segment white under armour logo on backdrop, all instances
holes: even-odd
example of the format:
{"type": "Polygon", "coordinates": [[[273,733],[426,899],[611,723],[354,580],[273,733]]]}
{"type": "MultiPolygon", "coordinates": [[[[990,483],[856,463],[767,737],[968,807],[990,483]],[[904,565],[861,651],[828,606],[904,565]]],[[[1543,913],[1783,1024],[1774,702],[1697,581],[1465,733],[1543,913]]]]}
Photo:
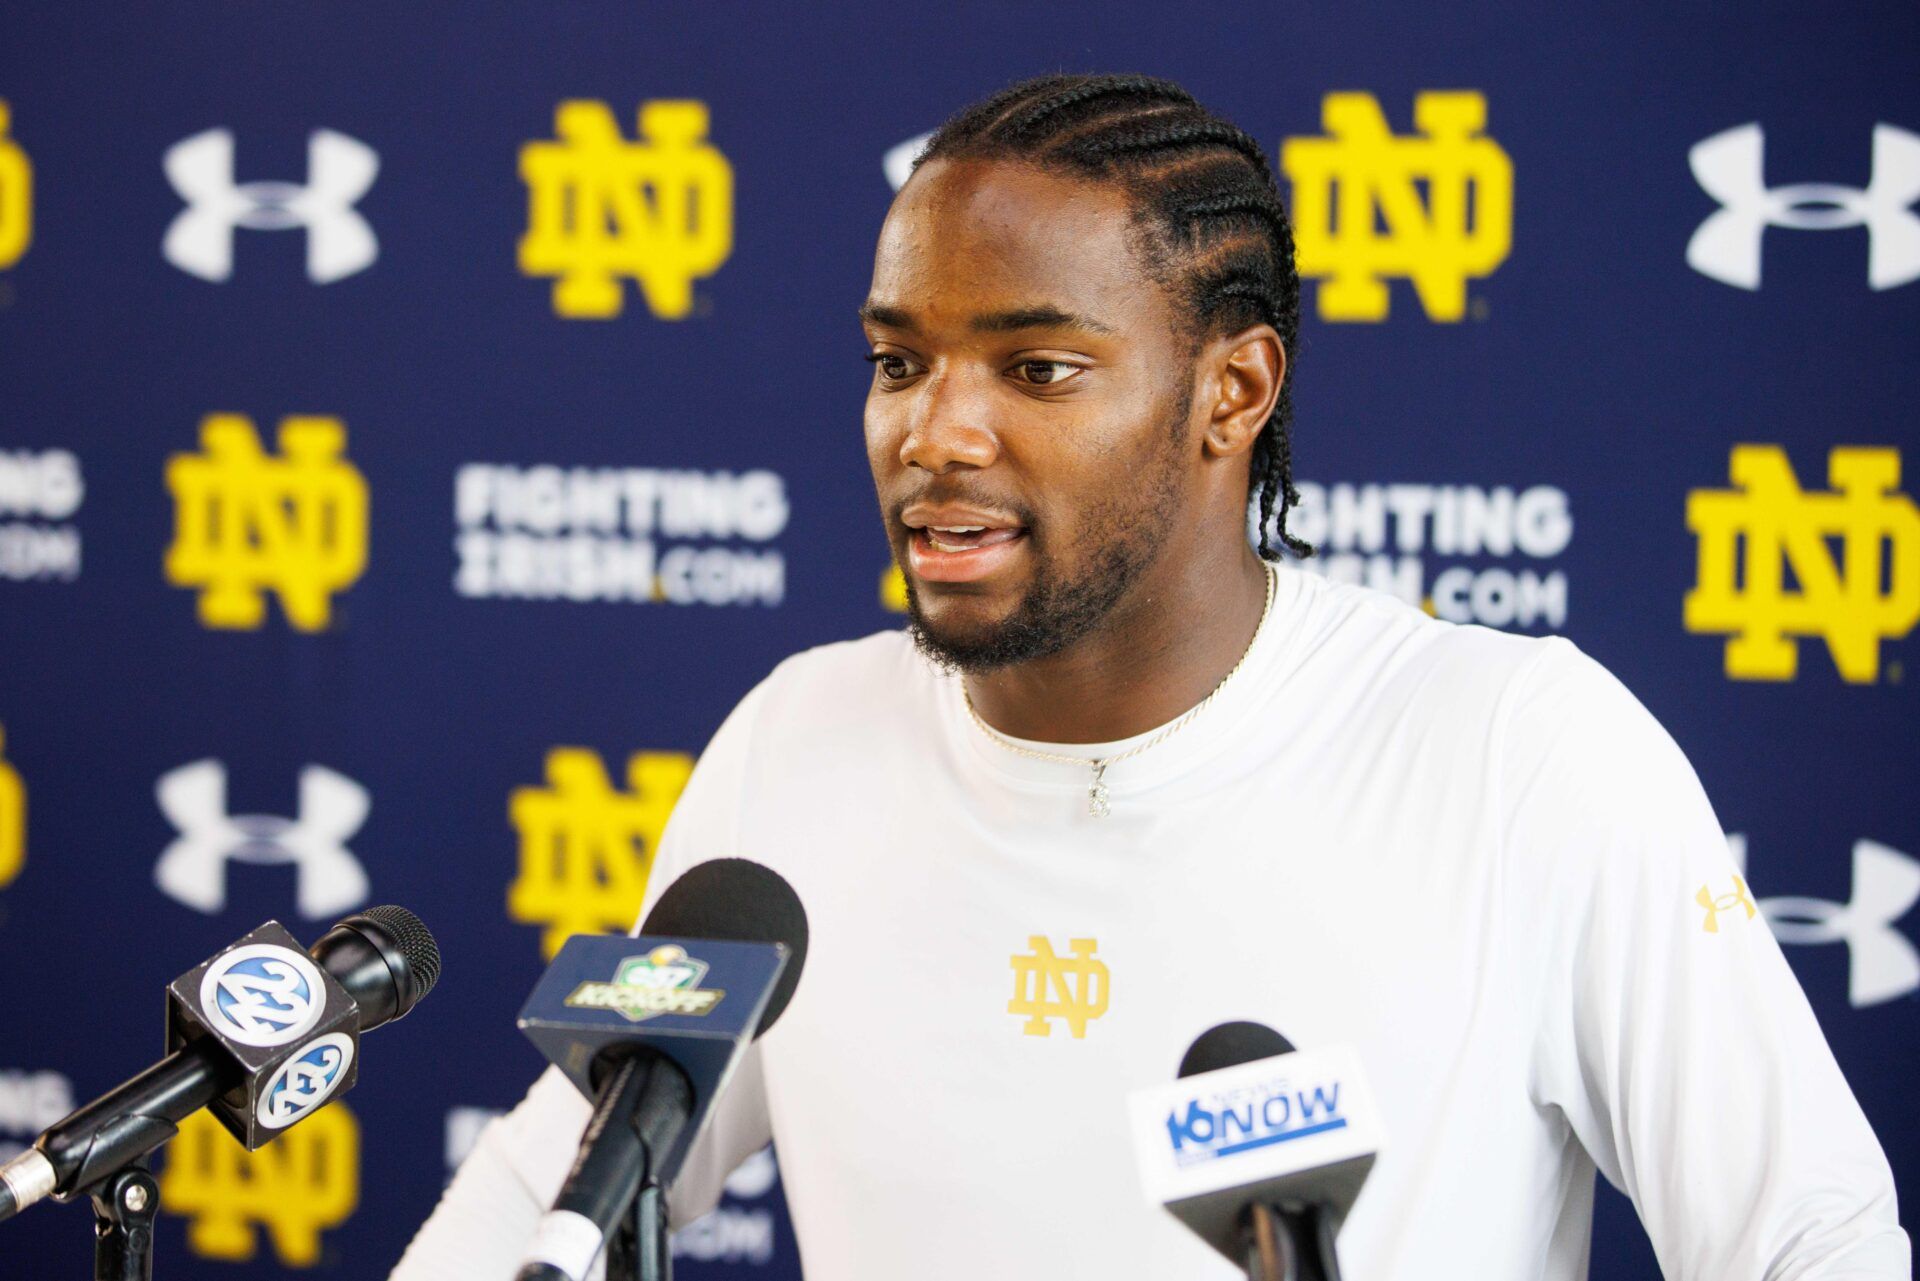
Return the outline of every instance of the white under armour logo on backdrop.
{"type": "Polygon", "coordinates": [[[154,871],[158,888],[184,905],[208,913],[220,912],[226,903],[226,865],[233,861],[257,865],[293,864],[298,868],[297,909],[304,918],[324,917],[359,906],[369,898],[367,873],[345,845],[362,827],[370,808],[369,792],[357,782],[323,766],[309,765],[300,772],[298,818],[227,814],[227,772],[221,761],[207,759],[176,768],[160,778],[156,791],[160,807],[180,835],[163,853],[154,871]]]}
{"type": "MultiPolygon", "coordinates": [[[[1854,1008],[1877,1004],[1920,989],[1920,948],[1893,926],[1920,901],[1920,860],[1877,842],[1861,839],[1853,844],[1851,897],[1847,904],[1809,897],[1775,897],[1756,903],[1776,938],[1783,944],[1845,943],[1850,951],[1849,999],[1854,1008]]],[[[1745,871],[1746,841],[1744,834],[1728,834],[1729,849],[1736,864],[1745,871]]]]}
{"type": "Polygon", "coordinates": [[[379,169],[378,153],[359,140],[328,129],[315,130],[309,137],[308,184],[279,181],[234,182],[234,134],[218,127],[179,141],[167,151],[163,165],[170,182],[188,207],[175,217],[162,243],[165,259],[182,270],[210,281],[225,281],[232,275],[234,230],[238,227],[260,230],[307,229],[307,275],[321,285],[357,273],[374,263],[379,249],[375,233],[353,206],[372,186],[379,169]]]}
{"type": "Polygon", "coordinates": [[[1698,226],[1686,250],[1687,264],[1708,277],[1743,289],[1758,290],[1762,280],[1762,236],[1767,226],[1823,232],[1865,225],[1869,234],[1868,281],[1873,290],[1886,290],[1920,279],[1920,219],[1910,207],[1920,198],[1920,135],[1885,123],[1875,125],[1872,141],[1872,172],[1865,189],[1825,183],[1806,183],[1768,188],[1764,181],[1764,132],[1757,122],[1724,131],[1695,145],[1688,154],[1692,172],[1703,189],[1723,206],[1698,226]]]}
{"type": "Polygon", "coordinates": [[[911,176],[914,165],[924,151],[933,136],[932,132],[925,132],[910,138],[888,149],[882,157],[882,168],[891,186],[897,193],[911,176]]]}

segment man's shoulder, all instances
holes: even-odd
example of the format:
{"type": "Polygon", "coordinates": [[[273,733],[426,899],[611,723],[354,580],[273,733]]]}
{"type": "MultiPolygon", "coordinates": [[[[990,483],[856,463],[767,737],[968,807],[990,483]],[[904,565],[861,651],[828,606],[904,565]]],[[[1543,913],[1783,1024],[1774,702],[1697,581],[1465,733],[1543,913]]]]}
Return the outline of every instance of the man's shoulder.
{"type": "Polygon", "coordinates": [[[767,728],[789,725],[812,727],[843,721],[867,722],[912,703],[931,690],[939,675],[917,651],[906,631],[897,629],[815,647],[793,654],[778,665],[755,692],[759,724],[767,728]]]}
{"type": "Polygon", "coordinates": [[[1570,661],[1589,662],[1565,639],[1504,632],[1473,624],[1459,624],[1440,619],[1387,593],[1303,574],[1298,603],[1304,620],[1295,647],[1302,667],[1329,681],[1350,683],[1349,699],[1380,698],[1399,705],[1440,702],[1457,709],[1472,703],[1490,712],[1537,667],[1570,661]]]}

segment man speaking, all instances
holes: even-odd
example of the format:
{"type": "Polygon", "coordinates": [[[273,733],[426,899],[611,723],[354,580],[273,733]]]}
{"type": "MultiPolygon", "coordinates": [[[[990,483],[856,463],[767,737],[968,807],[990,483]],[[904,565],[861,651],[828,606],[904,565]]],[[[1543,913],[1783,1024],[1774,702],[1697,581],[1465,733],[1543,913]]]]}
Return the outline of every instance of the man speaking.
{"type": "MultiPolygon", "coordinates": [[[[1129,1091],[1166,1080],[1194,1035],[1223,1020],[1258,1020],[1300,1045],[1356,1046],[1390,1138],[1339,1239],[1347,1277],[1583,1278],[1597,1169],[1631,1196],[1669,1278],[1906,1278],[1911,1272],[1889,1168],[1728,851],[1687,760],[1633,696],[1570,644],[1461,627],[1279,564],[1292,499],[1289,397],[1299,298],[1290,225],[1259,145],[1172,84],[1151,78],[1058,76],[1022,83],[958,115],[936,134],[882,227],[863,323],[874,368],[864,428],[881,511],[908,588],[912,627],[793,657],[743,700],[714,738],[677,808],[653,873],[655,893],[696,861],[750,856],[791,880],[813,923],[806,978],[783,1022],[754,1048],[673,1196],[677,1221],[706,1211],[735,1163],[775,1139],[807,1275],[827,1281],[979,1281],[980,1277],[1231,1278],[1234,1268],[1141,1197],[1124,1116],[1129,1091]]],[[[551,1072],[480,1143],[394,1275],[405,1280],[507,1278],[572,1158],[588,1105],[551,1072]]]]}

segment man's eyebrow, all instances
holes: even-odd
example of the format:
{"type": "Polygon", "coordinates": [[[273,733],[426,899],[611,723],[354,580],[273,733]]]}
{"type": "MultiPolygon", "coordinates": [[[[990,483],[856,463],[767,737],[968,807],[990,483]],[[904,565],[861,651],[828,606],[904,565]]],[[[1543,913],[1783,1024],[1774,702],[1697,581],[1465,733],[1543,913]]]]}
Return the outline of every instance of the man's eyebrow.
{"type": "Polygon", "coordinates": [[[975,317],[969,326],[978,332],[1008,332],[1037,328],[1074,330],[1107,336],[1114,332],[1112,328],[1090,317],[1066,311],[1050,305],[1040,305],[987,314],[975,317]]]}
{"type": "MultiPolygon", "coordinates": [[[[1063,329],[1110,336],[1115,330],[1098,320],[1049,305],[1036,305],[980,315],[971,319],[968,326],[976,332],[1004,333],[1030,329],[1063,329]]],[[[917,324],[912,313],[903,308],[869,301],[860,308],[859,316],[863,323],[906,331],[916,330],[917,324]]]]}
{"type": "Polygon", "coordinates": [[[903,330],[912,330],[917,327],[911,314],[903,308],[868,301],[859,308],[859,318],[863,323],[903,330]]]}

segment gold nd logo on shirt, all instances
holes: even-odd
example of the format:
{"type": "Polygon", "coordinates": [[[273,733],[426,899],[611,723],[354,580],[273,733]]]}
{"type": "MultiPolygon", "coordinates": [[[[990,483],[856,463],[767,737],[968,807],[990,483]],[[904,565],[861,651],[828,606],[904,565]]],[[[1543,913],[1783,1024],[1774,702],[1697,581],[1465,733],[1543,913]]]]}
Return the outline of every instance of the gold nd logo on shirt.
{"type": "Polygon", "coordinates": [[[726,157],[708,141],[709,109],[700,101],[658,100],[643,103],[638,114],[639,141],[626,141],[608,104],[591,100],[569,100],[555,110],[555,141],[529,141],[520,150],[520,175],[530,190],[529,226],[519,245],[519,270],[528,276],[558,276],[551,294],[556,315],[571,318],[613,318],[623,313],[624,295],[618,276],[633,277],[652,312],[662,319],[682,319],[692,311],[692,280],[712,275],[731,254],[733,231],[733,171],[726,157]]]}
{"type": "Polygon", "coordinates": [[[32,221],[32,166],[25,152],[10,135],[10,109],[6,100],[0,99],[0,269],[10,268],[18,262],[31,243],[32,221]]]}
{"type": "Polygon", "coordinates": [[[178,1136],[167,1146],[166,1165],[159,1179],[161,1208],[189,1218],[188,1246],[201,1257],[226,1261],[247,1261],[256,1257],[258,1227],[265,1227],[279,1261],[287,1267],[308,1268],[320,1261],[321,1231],[342,1225],[357,1206],[360,1156],[358,1123],[344,1102],[324,1107],[258,1150],[250,1153],[205,1110],[183,1120],[178,1136]]]}
{"type": "Polygon", "coordinates": [[[1014,993],[1006,1012],[1027,1018],[1021,1029],[1028,1036],[1050,1037],[1053,1018],[1063,1020],[1073,1038],[1084,1039],[1089,1022],[1102,1016],[1108,1009],[1110,982],[1109,968],[1094,956],[1098,946],[1095,939],[1070,939],[1070,957],[1058,956],[1046,935],[1028,937],[1029,955],[1014,955],[1011,959],[1014,975],[1014,993]]]}
{"type": "Polygon", "coordinates": [[[1466,314],[1466,280],[1487,276],[1507,258],[1511,241],[1513,178],[1512,161],[1496,141],[1482,135],[1488,109],[1481,93],[1428,91],[1416,95],[1413,118],[1421,136],[1393,136],[1377,98],[1368,93],[1328,93],[1322,103],[1324,136],[1287,139],[1281,150],[1281,164],[1294,186],[1292,207],[1300,275],[1324,279],[1317,293],[1318,316],[1327,321],[1382,321],[1389,315],[1388,277],[1409,278],[1430,320],[1455,323],[1466,314]]]}
{"type": "Polygon", "coordinates": [[[252,420],[240,414],[213,414],[201,422],[202,453],[173,455],[166,465],[166,482],[175,500],[175,537],[165,556],[165,578],[174,585],[200,588],[198,613],[203,626],[219,629],[258,629],[266,619],[265,591],[277,593],[288,622],[297,630],[314,633],[330,625],[332,596],[357,581],[365,569],[368,537],[368,494],[364,477],[343,455],[347,436],[343,424],[331,417],[289,416],[279,422],[279,456],[266,454],[252,420]]]}
{"type": "Polygon", "coordinates": [[[637,752],[628,759],[626,792],[616,791],[598,754],[590,749],[563,747],[551,750],[546,759],[547,786],[516,788],[509,800],[509,817],[519,836],[519,872],[507,895],[508,914],[515,921],[543,924],[542,949],[549,960],[574,933],[621,931],[631,928],[641,906],[659,839],[692,771],[693,757],[677,752],[637,752]]]}
{"type": "Polygon", "coordinates": [[[1732,449],[1729,475],[1736,489],[1691,491],[1685,517],[1698,542],[1697,581],[1683,602],[1684,627],[1692,633],[1732,633],[1725,646],[1725,673],[1735,680],[1792,680],[1797,673],[1798,636],[1823,638],[1843,680],[1866,684],[1879,678],[1881,640],[1905,637],[1920,620],[1920,511],[1908,495],[1897,492],[1902,464],[1898,449],[1834,447],[1827,462],[1831,492],[1803,491],[1784,449],[1775,445],[1741,444],[1732,449]],[[1786,584],[1790,567],[1798,588],[1786,584]],[[1829,540],[1838,539],[1837,558],[1829,540]]]}
{"type": "Polygon", "coordinates": [[[0,727],[0,888],[5,886],[18,876],[25,860],[25,830],[26,794],[24,785],[17,771],[4,757],[5,740],[4,727],[0,727]]]}

